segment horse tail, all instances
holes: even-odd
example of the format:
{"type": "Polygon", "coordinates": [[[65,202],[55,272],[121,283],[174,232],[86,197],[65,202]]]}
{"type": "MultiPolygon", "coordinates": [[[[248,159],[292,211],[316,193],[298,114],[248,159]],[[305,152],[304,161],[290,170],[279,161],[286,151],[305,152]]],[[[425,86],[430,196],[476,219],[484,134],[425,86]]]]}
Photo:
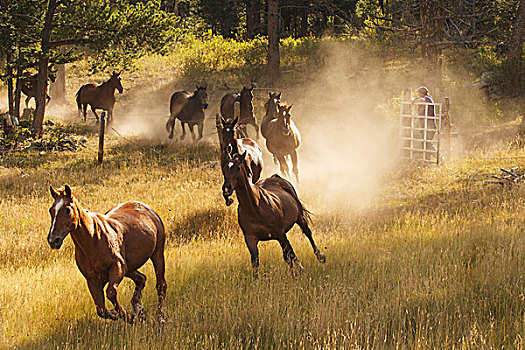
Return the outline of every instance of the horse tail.
{"type": "Polygon", "coordinates": [[[76,96],[76,98],[77,106],[79,110],[82,108],[81,103],[80,94],[84,86],[83,86],[77,91],[76,96]]]}

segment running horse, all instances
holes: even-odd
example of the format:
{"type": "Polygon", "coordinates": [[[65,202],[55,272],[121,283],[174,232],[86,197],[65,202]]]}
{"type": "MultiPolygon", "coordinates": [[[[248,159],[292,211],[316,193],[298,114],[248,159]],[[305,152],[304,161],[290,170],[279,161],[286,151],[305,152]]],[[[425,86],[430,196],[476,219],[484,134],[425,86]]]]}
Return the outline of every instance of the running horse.
{"type": "Polygon", "coordinates": [[[51,226],[47,239],[48,243],[52,249],[59,249],[67,235],[71,234],[75,249],[75,257],[78,268],[87,281],[88,287],[96,306],[97,315],[103,318],[115,320],[120,318],[132,324],[136,317],[143,318],[146,314],[140,302],[147,277],[137,270],[150,258],[155,269],[158,298],[157,314],[159,322],[164,323],[164,314],[163,310],[166,291],[164,250],[165,244],[165,229],[162,221],[155,211],[142,202],[127,202],[115,206],[104,215],[87,211],[81,207],[78,201],[71,191],[70,187],[66,185],[63,190],[50,189],[54,202],[49,211],[51,216],[51,226]],[[117,288],[124,277],[130,278],[136,284],[131,303],[134,309],[134,314],[129,313],[117,300],[117,288]],[[107,283],[106,296],[115,306],[111,311],[106,308],[103,288],[107,283]]]}
{"type": "Polygon", "coordinates": [[[247,131],[246,129],[247,125],[252,125],[255,129],[257,134],[255,138],[259,139],[259,127],[254,116],[253,109],[253,91],[254,87],[253,85],[249,88],[244,86],[240,93],[230,93],[223,96],[220,107],[221,116],[225,119],[230,121],[235,118],[235,103],[239,103],[239,114],[238,132],[240,137],[248,137],[247,131]]]}
{"type": "Polygon", "coordinates": [[[236,153],[223,168],[224,179],[223,190],[223,195],[226,199],[235,192],[239,203],[238,208],[238,222],[244,235],[245,241],[251,256],[251,262],[255,280],[258,276],[259,257],[257,245],[259,241],[276,240],[280,243],[283,253],[283,257],[293,273],[295,264],[301,273],[303,268],[295,254],[286,234],[296,223],[308,239],[318,260],[324,264],[326,257],[316,245],[312,237],[312,233],[309,226],[310,214],[304,207],[291,183],[277,175],[254,183],[252,182],[246,158],[246,151],[241,155],[236,153]]]}
{"type": "Polygon", "coordinates": [[[256,132],[256,138],[259,139],[259,126],[258,126],[254,115],[253,98],[254,97],[253,92],[254,87],[253,85],[249,88],[244,86],[239,95],[240,109],[239,127],[240,135],[243,137],[248,137],[247,129],[247,125],[251,125],[255,128],[256,132]]]}
{"type": "Polygon", "coordinates": [[[181,141],[185,139],[186,133],[184,125],[187,124],[192,136],[193,141],[197,141],[194,132],[194,126],[197,125],[199,134],[198,140],[202,139],[205,115],[204,111],[208,106],[207,100],[208,96],[206,90],[207,86],[206,82],[200,86],[196,84],[196,90],[192,93],[189,91],[177,91],[171,96],[170,103],[170,116],[166,124],[166,129],[169,134],[169,139],[173,138],[176,118],[180,120],[182,129],[181,141]]]}
{"type": "MultiPolygon", "coordinates": [[[[38,73],[34,74],[28,72],[24,72],[21,81],[21,92],[26,95],[25,104],[28,109],[28,104],[31,99],[34,98],[36,102],[38,79],[38,73]]],[[[53,65],[51,65],[49,69],[49,73],[48,78],[53,84],[56,80],[56,75],[57,69],[53,69],[53,65]]],[[[46,105],[48,104],[51,98],[47,92],[47,81],[46,83],[46,105]]]]}
{"type": "Polygon", "coordinates": [[[277,118],[278,110],[278,103],[280,103],[281,93],[275,93],[269,92],[269,100],[264,104],[266,112],[260,127],[262,136],[267,139],[267,131],[269,123],[273,120],[277,118]]]}
{"type": "Polygon", "coordinates": [[[285,103],[278,103],[278,112],[277,117],[269,122],[267,130],[266,143],[267,149],[273,155],[275,163],[279,162],[281,173],[285,176],[289,178],[289,169],[286,158],[290,156],[292,162],[294,174],[297,182],[299,182],[298,157],[296,149],[298,148],[301,142],[301,138],[300,133],[291,119],[290,111],[292,105],[289,106],[285,103]]]}
{"type": "MultiPolygon", "coordinates": [[[[236,124],[239,118],[236,118],[232,121],[228,121],[221,117],[220,123],[216,120],[221,152],[221,169],[223,169],[234,155],[245,151],[247,152],[246,161],[248,165],[248,170],[253,182],[259,181],[263,166],[263,158],[262,151],[255,141],[250,138],[242,138],[238,139],[236,135],[236,124]]],[[[229,196],[224,198],[227,206],[232,205],[233,201],[229,196]]],[[[218,115],[215,116],[218,120],[218,115]]]]}
{"type": "Polygon", "coordinates": [[[99,121],[99,117],[96,112],[96,109],[101,109],[108,112],[107,123],[108,124],[113,121],[113,113],[114,105],[116,100],[115,95],[115,90],[118,90],[120,94],[124,91],[121,82],[120,73],[113,71],[112,75],[107,81],[100,85],[94,84],[92,83],[83,85],[76,94],[76,100],[78,109],[79,117],[82,112],[83,114],[83,120],[86,121],[87,108],[88,104],[96,118],[98,125],[99,121]]]}

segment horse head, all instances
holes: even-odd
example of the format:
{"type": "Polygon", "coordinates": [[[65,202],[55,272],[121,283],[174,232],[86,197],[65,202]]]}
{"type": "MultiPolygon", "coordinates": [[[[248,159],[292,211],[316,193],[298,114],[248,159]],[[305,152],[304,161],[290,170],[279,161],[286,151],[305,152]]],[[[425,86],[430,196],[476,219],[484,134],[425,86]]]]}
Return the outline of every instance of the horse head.
{"type": "Polygon", "coordinates": [[[245,163],[247,151],[245,151],[242,155],[237,153],[232,156],[232,158],[223,166],[224,182],[222,188],[224,198],[227,199],[231,196],[237,187],[241,178],[241,168],[245,163]]]}
{"type": "Polygon", "coordinates": [[[49,210],[52,222],[47,239],[48,243],[52,249],[59,249],[62,245],[63,241],[69,233],[75,230],[79,226],[80,218],[79,209],[69,186],[65,185],[64,189],[56,191],[50,186],[51,195],[55,201],[49,210]]]}
{"type": "Polygon", "coordinates": [[[287,104],[283,103],[279,103],[278,106],[278,112],[277,119],[280,126],[283,134],[287,136],[291,133],[290,126],[290,120],[291,116],[290,111],[293,105],[287,106],[287,104]]]}
{"type": "Polygon", "coordinates": [[[265,104],[266,116],[276,117],[278,112],[277,107],[278,104],[280,103],[281,93],[274,93],[270,92],[269,95],[269,99],[265,104]]]}
{"type": "Polygon", "coordinates": [[[244,85],[239,95],[239,100],[241,104],[245,104],[253,109],[253,96],[254,98],[253,91],[254,87],[252,84],[252,86],[248,88],[244,85]]]}
{"type": "Polygon", "coordinates": [[[233,121],[229,121],[221,118],[222,129],[221,131],[223,146],[227,154],[230,156],[233,150],[233,145],[236,141],[235,139],[236,125],[238,121],[238,116],[233,121]]]}
{"type": "Polygon", "coordinates": [[[200,86],[196,83],[196,90],[194,94],[198,100],[203,109],[207,109],[208,105],[207,101],[208,95],[206,90],[207,86],[207,83],[205,83],[200,86]]]}
{"type": "Polygon", "coordinates": [[[121,93],[123,92],[123,87],[121,83],[120,72],[117,72],[113,71],[112,74],[111,78],[107,82],[111,84],[110,86],[116,89],[121,93]]]}

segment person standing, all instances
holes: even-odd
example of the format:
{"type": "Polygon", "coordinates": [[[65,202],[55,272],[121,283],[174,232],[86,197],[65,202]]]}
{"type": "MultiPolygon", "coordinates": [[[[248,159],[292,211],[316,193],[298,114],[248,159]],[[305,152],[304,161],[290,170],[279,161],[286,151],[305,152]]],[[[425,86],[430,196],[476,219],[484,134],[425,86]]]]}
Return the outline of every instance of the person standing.
{"type": "MultiPolygon", "coordinates": [[[[425,86],[420,86],[416,91],[419,96],[412,99],[412,103],[421,103],[418,107],[418,116],[421,116],[423,118],[419,118],[420,128],[425,130],[420,130],[420,134],[421,138],[425,142],[423,145],[425,150],[433,150],[437,153],[437,149],[432,141],[434,137],[437,130],[435,116],[435,108],[433,99],[428,90],[425,86]],[[431,103],[429,104],[423,104],[425,103],[431,103]]],[[[425,160],[430,160],[430,155],[424,152],[424,156],[425,160]]]]}

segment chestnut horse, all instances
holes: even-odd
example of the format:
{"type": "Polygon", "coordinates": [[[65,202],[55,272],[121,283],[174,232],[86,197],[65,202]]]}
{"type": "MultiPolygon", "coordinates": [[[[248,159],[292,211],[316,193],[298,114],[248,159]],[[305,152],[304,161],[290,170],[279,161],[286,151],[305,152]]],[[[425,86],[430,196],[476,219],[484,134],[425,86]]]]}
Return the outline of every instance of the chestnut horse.
{"type": "MultiPolygon", "coordinates": [[[[246,151],[247,153],[246,161],[248,165],[248,170],[253,182],[259,181],[263,166],[263,158],[262,151],[255,141],[249,138],[242,138],[238,139],[236,135],[236,124],[239,118],[236,118],[232,121],[227,121],[223,118],[221,118],[221,124],[217,126],[221,150],[221,168],[224,168],[227,163],[232,157],[235,154],[246,151]]],[[[232,205],[233,201],[230,197],[225,197],[226,204],[227,206],[232,205]]]]}
{"type": "Polygon", "coordinates": [[[299,183],[298,159],[296,150],[299,146],[301,142],[301,135],[291,119],[290,110],[292,105],[288,106],[284,103],[278,103],[278,111],[277,118],[270,121],[267,128],[266,145],[269,152],[273,154],[275,163],[279,162],[281,173],[285,176],[289,178],[289,168],[285,157],[290,155],[296,180],[299,183]]]}
{"type": "Polygon", "coordinates": [[[308,239],[318,260],[323,263],[327,260],[325,256],[316,245],[312,237],[312,233],[309,227],[310,215],[299,199],[295,190],[291,183],[277,175],[261,180],[254,184],[251,180],[246,159],[247,151],[241,155],[235,154],[223,168],[224,179],[223,194],[225,198],[230,196],[235,192],[239,201],[238,210],[238,220],[251,256],[251,262],[255,279],[258,274],[259,259],[257,246],[259,241],[276,240],[280,243],[285,261],[293,272],[294,263],[302,271],[302,267],[294,252],[286,234],[296,223],[308,239]]]}
{"type": "Polygon", "coordinates": [[[207,100],[208,96],[206,91],[207,85],[206,83],[201,86],[196,85],[196,90],[192,93],[188,91],[177,91],[171,96],[170,103],[170,116],[166,124],[166,129],[169,134],[169,138],[172,139],[174,131],[176,118],[180,120],[182,129],[181,142],[186,137],[185,124],[187,124],[192,136],[192,140],[196,141],[196,139],[193,128],[197,124],[199,135],[199,140],[202,138],[205,115],[204,111],[208,106],[207,100]]]}
{"type": "Polygon", "coordinates": [[[115,95],[115,90],[118,90],[120,94],[124,91],[121,83],[120,74],[113,71],[112,76],[107,81],[100,85],[94,84],[92,83],[83,85],[78,91],[76,95],[76,100],[78,109],[79,117],[82,112],[83,114],[83,121],[86,122],[87,107],[89,104],[98,124],[99,122],[99,117],[96,112],[96,109],[101,109],[108,112],[107,123],[108,124],[113,121],[113,113],[114,105],[116,100],[115,95]]]}
{"type": "Polygon", "coordinates": [[[269,123],[274,119],[277,118],[278,110],[277,106],[280,101],[281,97],[281,93],[275,93],[269,92],[269,100],[265,104],[265,109],[266,113],[261,123],[261,133],[264,138],[267,138],[267,131],[269,123]]]}
{"type": "Polygon", "coordinates": [[[71,191],[70,187],[66,185],[64,189],[56,191],[50,185],[50,189],[54,202],[49,211],[52,221],[47,240],[52,249],[59,249],[67,235],[70,233],[75,247],[75,257],[78,268],[87,281],[88,287],[96,306],[97,314],[103,318],[115,320],[121,318],[132,324],[136,316],[143,317],[145,313],[141,303],[142,292],[145,286],[146,276],[137,270],[150,258],[153,263],[157,279],[158,305],[157,314],[159,322],[164,322],[163,308],[166,291],[164,250],[165,242],[165,229],[162,221],[155,211],[145,204],[138,202],[122,203],[108,211],[105,215],[91,212],[83,209],[71,191]],[[131,314],[117,301],[117,287],[125,276],[132,279],[136,285],[131,302],[135,312],[131,314]],[[106,296],[113,303],[114,309],[110,310],[106,309],[103,288],[107,283],[106,296]]]}

